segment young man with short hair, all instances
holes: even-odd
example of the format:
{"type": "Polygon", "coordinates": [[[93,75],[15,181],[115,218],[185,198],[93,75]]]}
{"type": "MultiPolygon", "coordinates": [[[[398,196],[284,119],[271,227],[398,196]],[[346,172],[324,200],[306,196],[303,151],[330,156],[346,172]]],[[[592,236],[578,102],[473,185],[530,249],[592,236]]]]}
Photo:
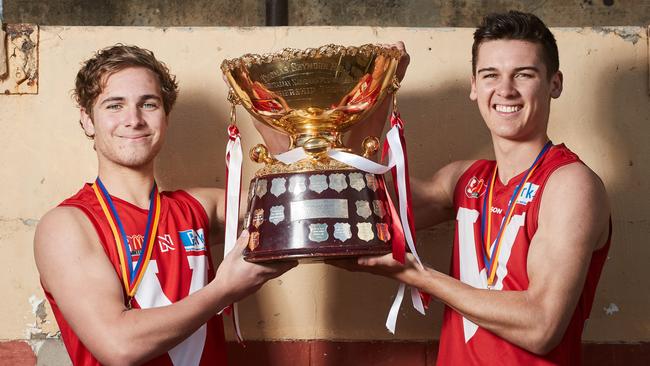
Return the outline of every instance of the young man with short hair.
{"type": "Polygon", "coordinates": [[[296,265],[292,262],[266,266],[245,262],[241,253],[247,242],[245,234],[215,272],[209,253],[210,225],[223,221],[224,191],[216,188],[196,188],[171,192],[159,192],[154,180],[154,159],[164,143],[169,121],[168,117],[177,97],[177,84],[165,65],[158,61],[150,51],[133,46],[116,45],[99,51],[83,65],[77,76],[74,94],[80,109],[80,122],[85,134],[93,139],[98,161],[98,175],[95,182],[85,184],[80,191],[46,214],[39,223],[35,236],[35,257],[43,288],[52,307],[68,352],[74,365],[125,364],[169,365],[224,365],[226,361],[222,321],[218,311],[254,292],[266,282],[296,265]]]}
{"type": "MultiPolygon", "coordinates": [[[[429,268],[421,268],[410,254],[404,266],[389,256],[360,258],[356,263],[339,263],[343,268],[370,272],[394,278],[428,293],[446,304],[438,357],[438,365],[578,365],[581,358],[581,335],[593,301],[596,287],[610,244],[611,231],[609,206],[603,182],[563,144],[553,144],[547,135],[551,99],[558,98],[562,92],[563,78],[560,72],[556,42],[550,30],[534,15],[512,11],[488,16],[474,34],[470,99],[476,102],[491,136],[496,160],[458,161],[444,167],[426,181],[411,180],[416,221],[419,227],[428,227],[444,221],[456,219],[456,227],[450,276],[429,268]]],[[[380,128],[384,121],[382,117],[377,123],[380,128]]]]}

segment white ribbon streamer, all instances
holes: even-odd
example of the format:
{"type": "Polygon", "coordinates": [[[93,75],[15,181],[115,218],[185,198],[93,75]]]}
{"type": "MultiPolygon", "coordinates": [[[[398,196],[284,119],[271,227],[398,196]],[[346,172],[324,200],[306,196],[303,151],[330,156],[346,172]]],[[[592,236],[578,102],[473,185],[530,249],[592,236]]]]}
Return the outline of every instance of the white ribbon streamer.
{"type": "MultiPolygon", "coordinates": [[[[414,256],[419,266],[423,267],[422,263],[417,253],[411,231],[408,217],[407,202],[407,190],[406,183],[407,179],[406,172],[406,162],[404,154],[404,150],[400,139],[398,126],[394,126],[386,135],[386,139],[389,145],[389,161],[393,161],[396,169],[396,183],[397,187],[396,191],[398,196],[400,216],[403,228],[405,239],[410,250],[414,256]]],[[[394,335],[396,327],[397,314],[402,302],[402,296],[397,296],[391,307],[385,324],[388,330],[394,335]],[[394,313],[394,317],[390,316],[394,313]]],[[[423,315],[425,314],[424,306],[418,289],[411,287],[411,298],[413,306],[417,311],[423,315]]],[[[397,293],[404,292],[406,285],[402,283],[397,293]]]]}
{"type": "MultiPolygon", "coordinates": [[[[399,213],[406,242],[411,252],[414,256],[419,266],[424,267],[417,253],[410,227],[407,211],[406,162],[400,138],[399,126],[393,126],[386,135],[386,140],[390,148],[388,165],[382,165],[358,155],[332,149],[327,151],[327,155],[331,158],[368,173],[383,175],[396,166],[396,187],[399,203],[399,213]]],[[[399,287],[397,294],[389,311],[386,323],[387,329],[394,334],[399,309],[403,300],[406,285],[402,283],[399,287]]],[[[305,152],[303,148],[299,147],[274,157],[287,165],[309,157],[305,152]]],[[[418,289],[411,287],[411,298],[413,306],[420,314],[425,314],[424,306],[418,289]]]]}
{"type": "Polygon", "coordinates": [[[224,254],[226,255],[234,248],[237,238],[237,234],[239,214],[241,179],[243,156],[241,145],[240,138],[236,136],[235,140],[229,140],[226,149],[226,156],[229,157],[226,162],[228,171],[227,184],[227,194],[226,201],[227,209],[225,221],[225,241],[224,254]]]}
{"type": "MultiPolygon", "coordinates": [[[[226,162],[228,171],[227,186],[225,229],[224,242],[224,259],[228,254],[234,248],[237,240],[241,186],[241,182],[243,155],[240,138],[238,135],[234,140],[229,140],[226,149],[226,162]]],[[[239,340],[243,340],[240,328],[237,303],[232,303],[232,315],[234,319],[235,330],[239,340]]]]}

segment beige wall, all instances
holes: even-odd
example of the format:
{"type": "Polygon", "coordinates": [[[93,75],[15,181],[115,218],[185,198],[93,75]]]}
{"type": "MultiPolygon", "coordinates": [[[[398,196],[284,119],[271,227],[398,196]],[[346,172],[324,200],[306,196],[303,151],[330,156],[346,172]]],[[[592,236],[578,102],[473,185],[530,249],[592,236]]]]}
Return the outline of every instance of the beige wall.
{"type": "MultiPolygon", "coordinates": [[[[471,29],[345,28],[204,28],[42,27],[40,35],[39,95],[0,95],[0,227],[0,292],[4,297],[0,304],[0,340],[42,338],[53,335],[57,329],[50,308],[38,305],[43,298],[32,256],[32,236],[39,216],[95,177],[96,163],[91,144],[77,125],[77,112],[69,95],[79,63],[96,49],[117,42],[136,44],[151,49],[177,74],[182,92],[172,116],[171,132],[157,164],[158,180],[166,189],[194,185],[223,186],[223,156],[228,107],[225,101],[226,92],[219,68],[221,60],[249,52],[262,53],[290,46],[298,48],[330,43],[355,44],[404,40],[413,59],[399,96],[401,111],[408,124],[406,132],[413,175],[425,177],[450,160],[489,156],[492,147],[476,107],[466,98],[469,92],[471,29]]],[[[649,256],[650,213],[648,195],[650,188],[650,101],[648,85],[648,46],[645,28],[620,28],[604,30],[555,28],[566,85],[562,97],[553,104],[549,134],[554,142],[567,142],[603,179],[610,194],[614,216],[614,240],[584,337],[586,341],[629,342],[650,341],[650,276],[646,275],[649,256]]],[[[407,305],[402,308],[395,337],[389,334],[382,325],[398,284],[382,278],[344,272],[319,264],[307,264],[266,285],[259,293],[242,302],[243,332],[248,339],[437,339],[441,322],[441,306],[434,303],[424,319],[407,305]]],[[[448,270],[452,229],[451,224],[418,233],[421,257],[437,269],[448,270]]],[[[242,109],[238,110],[246,150],[260,140],[242,109]]],[[[245,169],[248,176],[257,168],[249,161],[245,169]]],[[[228,320],[226,329],[232,336],[228,320]]]]}

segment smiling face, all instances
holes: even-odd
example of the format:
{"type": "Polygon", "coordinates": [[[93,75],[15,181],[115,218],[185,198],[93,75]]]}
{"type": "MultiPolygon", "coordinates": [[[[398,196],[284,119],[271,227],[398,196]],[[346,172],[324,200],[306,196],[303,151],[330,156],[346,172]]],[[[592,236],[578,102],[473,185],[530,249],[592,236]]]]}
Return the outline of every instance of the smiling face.
{"type": "Polygon", "coordinates": [[[111,74],[106,80],[101,92],[94,102],[91,114],[82,109],[81,118],[82,125],[87,135],[94,135],[95,145],[100,165],[112,164],[132,168],[140,168],[150,165],[162,146],[167,128],[167,118],[163,105],[160,83],[157,76],[151,70],[141,67],[129,67],[111,74]]]}
{"type": "Polygon", "coordinates": [[[479,45],[475,74],[472,78],[470,98],[477,102],[481,114],[494,138],[502,138],[515,141],[527,141],[532,139],[545,137],[550,109],[550,99],[560,97],[562,89],[562,75],[559,71],[549,78],[542,54],[542,48],[539,44],[520,40],[490,40],[479,45]]]}

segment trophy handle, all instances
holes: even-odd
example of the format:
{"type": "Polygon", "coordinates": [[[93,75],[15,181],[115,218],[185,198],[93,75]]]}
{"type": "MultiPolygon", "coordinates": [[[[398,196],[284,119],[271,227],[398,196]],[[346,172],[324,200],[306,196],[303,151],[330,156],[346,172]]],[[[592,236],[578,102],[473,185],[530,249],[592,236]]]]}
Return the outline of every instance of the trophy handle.
{"type": "Polygon", "coordinates": [[[257,144],[250,150],[249,155],[252,161],[259,163],[263,163],[268,166],[268,165],[272,165],[278,162],[278,160],[272,157],[268,150],[266,146],[262,144],[257,144]]]}

